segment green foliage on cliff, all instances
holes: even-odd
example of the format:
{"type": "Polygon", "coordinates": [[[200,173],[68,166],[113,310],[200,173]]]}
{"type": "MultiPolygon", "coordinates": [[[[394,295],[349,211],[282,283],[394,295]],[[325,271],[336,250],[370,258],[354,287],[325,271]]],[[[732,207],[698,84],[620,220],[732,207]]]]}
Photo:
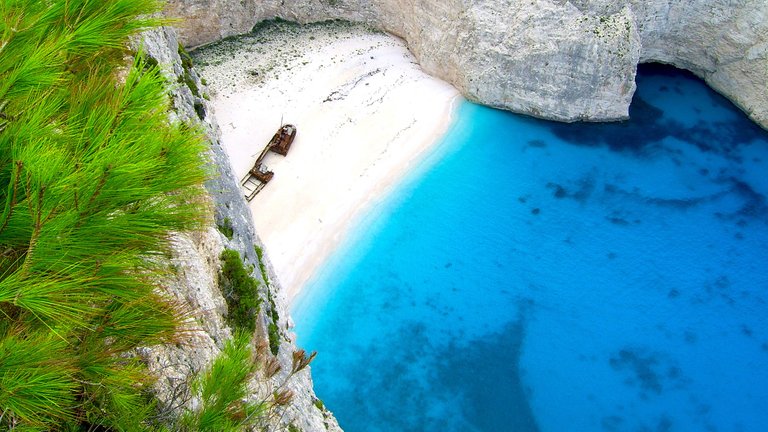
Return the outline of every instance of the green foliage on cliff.
{"type": "Polygon", "coordinates": [[[225,218],[221,224],[217,224],[217,227],[220,233],[222,233],[227,239],[232,240],[234,234],[234,230],[232,226],[231,218],[225,218]]]}
{"type": "Polygon", "coordinates": [[[228,306],[227,323],[234,329],[243,331],[250,334],[254,332],[256,324],[255,320],[259,310],[261,301],[258,297],[258,283],[251,275],[253,269],[249,266],[245,266],[237,251],[226,249],[221,253],[222,267],[219,282],[220,288],[228,306]]]}
{"type": "MultiPolygon", "coordinates": [[[[268,337],[270,350],[274,356],[278,354],[281,341],[281,336],[278,325],[279,320],[279,316],[276,305],[272,296],[272,292],[268,288],[267,293],[267,297],[269,304],[268,316],[270,317],[270,321],[268,325],[268,337]]],[[[264,261],[264,252],[262,248],[258,246],[255,246],[255,250],[257,255],[259,267],[264,284],[268,286],[270,285],[269,278],[265,262],[264,261]]]]}
{"type": "Polygon", "coordinates": [[[0,429],[41,430],[87,427],[103,430],[138,430],[152,408],[145,391],[151,380],[133,352],[136,347],[175,341],[181,316],[176,307],[155,288],[162,274],[158,258],[167,252],[169,232],[197,228],[201,222],[200,185],[204,178],[201,135],[188,127],[168,123],[166,84],[156,67],[141,58],[129,63],[128,38],[158,22],[149,17],[161,7],[157,0],[0,0],[0,235],[0,429]]]}
{"type": "Polygon", "coordinates": [[[250,333],[238,332],[228,342],[209,370],[199,376],[192,384],[192,391],[201,401],[200,409],[194,412],[188,412],[182,419],[182,429],[190,431],[213,431],[217,432],[240,431],[262,420],[269,407],[265,401],[253,402],[244,401],[248,393],[247,384],[257,371],[259,362],[255,358],[255,354],[249,345],[251,338],[250,333]]]}

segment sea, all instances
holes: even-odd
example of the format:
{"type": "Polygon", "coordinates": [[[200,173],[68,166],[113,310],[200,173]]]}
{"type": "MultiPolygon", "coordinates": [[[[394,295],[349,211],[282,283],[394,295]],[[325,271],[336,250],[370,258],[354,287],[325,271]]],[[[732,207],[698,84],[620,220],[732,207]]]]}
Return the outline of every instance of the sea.
{"type": "Polygon", "coordinates": [[[456,109],[454,122],[435,151],[396,188],[351,227],[348,238],[307,286],[292,308],[299,345],[319,353],[311,368],[318,396],[347,432],[411,431],[768,431],[768,134],[695,76],[665,65],[640,65],[636,90],[627,122],[562,124],[535,119],[464,102],[456,109]]]}

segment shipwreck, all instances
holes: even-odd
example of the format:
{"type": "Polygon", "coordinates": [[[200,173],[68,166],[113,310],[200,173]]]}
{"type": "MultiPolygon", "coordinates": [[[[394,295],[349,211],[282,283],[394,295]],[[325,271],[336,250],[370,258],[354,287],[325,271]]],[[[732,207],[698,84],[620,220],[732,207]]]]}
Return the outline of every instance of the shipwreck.
{"type": "Polygon", "coordinates": [[[264,187],[274,176],[273,172],[268,170],[263,164],[264,159],[270,151],[286,157],[298,131],[293,124],[284,124],[278,130],[264,148],[256,160],[253,166],[241,180],[241,186],[247,201],[251,201],[264,187]]]}

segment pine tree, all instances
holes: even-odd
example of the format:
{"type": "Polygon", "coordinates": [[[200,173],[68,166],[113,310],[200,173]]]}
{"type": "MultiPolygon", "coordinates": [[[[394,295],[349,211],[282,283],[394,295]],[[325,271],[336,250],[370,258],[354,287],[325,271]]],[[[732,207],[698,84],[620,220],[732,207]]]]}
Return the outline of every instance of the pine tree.
{"type": "Polygon", "coordinates": [[[0,0],[0,206],[0,348],[0,428],[23,430],[63,429],[87,425],[119,430],[142,430],[144,417],[153,409],[144,392],[151,379],[132,353],[133,348],[174,341],[181,318],[179,310],[158,290],[162,258],[168,251],[168,232],[194,229],[202,223],[201,184],[205,177],[202,136],[196,129],[168,121],[167,83],[155,65],[128,49],[130,37],[160,22],[152,17],[162,6],[157,0],[0,0]]]}

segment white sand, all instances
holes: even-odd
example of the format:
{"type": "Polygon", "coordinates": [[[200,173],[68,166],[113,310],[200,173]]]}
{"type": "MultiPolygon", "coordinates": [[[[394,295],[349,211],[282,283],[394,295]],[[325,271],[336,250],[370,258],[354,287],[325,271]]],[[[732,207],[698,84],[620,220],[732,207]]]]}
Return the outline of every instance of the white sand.
{"type": "Polygon", "coordinates": [[[272,29],[233,44],[228,43],[196,53],[196,60],[212,92],[211,98],[222,133],[222,143],[230,157],[236,175],[240,178],[250,169],[259,153],[283,121],[297,126],[298,134],[286,158],[270,152],[264,163],[275,174],[273,179],[250,203],[255,225],[290,302],[342,240],[352,221],[397,183],[403,174],[423,160],[449,126],[453,103],[459,93],[452,87],[423,73],[400,39],[357,26],[335,24],[306,27],[286,26],[280,31],[272,29]]]}

